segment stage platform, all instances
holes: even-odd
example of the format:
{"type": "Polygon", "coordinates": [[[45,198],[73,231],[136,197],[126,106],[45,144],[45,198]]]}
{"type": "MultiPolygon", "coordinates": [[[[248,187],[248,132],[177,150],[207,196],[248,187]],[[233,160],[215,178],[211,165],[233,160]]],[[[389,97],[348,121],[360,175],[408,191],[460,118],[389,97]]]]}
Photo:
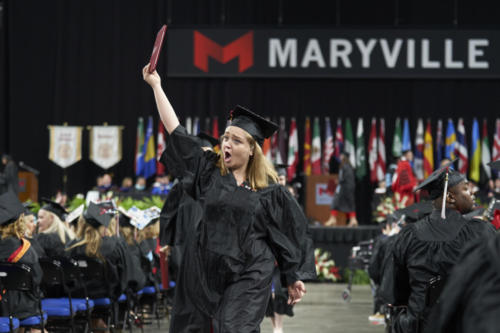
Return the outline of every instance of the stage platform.
{"type": "Polygon", "coordinates": [[[341,268],[347,267],[348,257],[350,256],[351,248],[360,242],[375,238],[381,233],[381,228],[375,225],[373,226],[359,226],[354,228],[348,227],[333,227],[311,226],[310,229],[315,247],[331,252],[333,260],[335,261],[336,266],[343,267],[341,268]]]}

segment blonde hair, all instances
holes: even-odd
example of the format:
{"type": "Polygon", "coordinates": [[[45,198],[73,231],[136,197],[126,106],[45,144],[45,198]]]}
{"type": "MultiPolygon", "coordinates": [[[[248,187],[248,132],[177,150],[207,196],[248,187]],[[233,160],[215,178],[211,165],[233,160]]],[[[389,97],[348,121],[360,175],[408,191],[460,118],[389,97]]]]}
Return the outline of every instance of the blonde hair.
{"type": "Polygon", "coordinates": [[[78,221],[77,238],[81,240],[66,249],[68,251],[73,248],[85,245],[85,255],[89,257],[96,257],[102,260],[104,260],[99,250],[102,240],[101,232],[103,232],[104,226],[100,226],[99,228],[94,228],[92,225],[88,224],[83,216],[81,216],[78,221]]]}
{"type": "Polygon", "coordinates": [[[120,233],[123,237],[128,245],[134,245],[134,228],[130,227],[120,227],[120,233]]]}
{"type": "Polygon", "coordinates": [[[23,238],[24,235],[26,231],[26,226],[24,214],[23,212],[16,220],[16,221],[5,226],[0,226],[0,235],[1,239],[4,239],[8,237],[14,237],[19,239],[23,238]]]}
{"type": "Polygon", "coordinates": [[[116,230],[117,218],[115,214],[110,220],[109,224],[107,228],[109,235],[114,236],[116,235],[116,230]]]}
{"type": "Polygon", "coordinates": [[[52,217],[52,222],[50,226],[46,229],[40,232],[43,233],[56,233],[59,237],[63,244],[67,244],[65,243],[75,238],[75,234],[74,233],[71,229],[67,227],[65,223],[55,214],[54,213],[44,209],[44,211],[52,217]],[[70,239],[65,239],[67,238],[66,235],[70,239]]]}
{"type": "MultiPolygon", "coordinates": [[[[274,167],[268,159],[264,155],[260,146],[250,134],[245,131],[245,137],[250,146],[250,148],[253,152],[253,156],[250,156],[246,170],[246,177],[250,185],[253,190],[259,190],[267,187],[271,183],[278,183],[279,180],[278,175],[274,167]]],[[[221,175],[226,175],[229,171],[223,162],[222,151],[218,153],[219,157],[217,165],[221,171],[221,175]]]]}
{"type": "Polygon", "coordinates": [[[159,235],[160,230],[159,229],[159,221],[157,220],[156,222],[152,223],[143,229],[138,232],[137,241],[137,243],[141,243],[143,240],[157,238],[159,235]]]}

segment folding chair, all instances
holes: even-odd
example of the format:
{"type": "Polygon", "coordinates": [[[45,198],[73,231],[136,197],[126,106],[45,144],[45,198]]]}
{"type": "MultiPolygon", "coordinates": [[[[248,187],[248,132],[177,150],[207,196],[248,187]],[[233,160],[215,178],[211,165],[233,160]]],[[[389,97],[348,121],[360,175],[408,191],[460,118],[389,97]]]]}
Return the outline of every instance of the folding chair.
{"type": "MultiPolygon", "coordinates": [[[[7,303],[7,309],[8,315],[10,318],[12,311],[12,306],[8,298],[8,291],[16,291],[33,295],[37,299],[38,307],[38,315],[32,316],[19,320],[19,326],[26,328],[38,328],[43,331],[45,326],[45,322],[47,319],[47,314],[42,311],[40,297],[39,288],[34,284],[32,270],[28,265],[20,263],[14,263],[0,262],[0,290],[7,290],[7,293],[2,295],[2,303],[7,303]]],[[[9,318],[10,323],[9,326],[15,326],[15,321],[9,318]]]]}

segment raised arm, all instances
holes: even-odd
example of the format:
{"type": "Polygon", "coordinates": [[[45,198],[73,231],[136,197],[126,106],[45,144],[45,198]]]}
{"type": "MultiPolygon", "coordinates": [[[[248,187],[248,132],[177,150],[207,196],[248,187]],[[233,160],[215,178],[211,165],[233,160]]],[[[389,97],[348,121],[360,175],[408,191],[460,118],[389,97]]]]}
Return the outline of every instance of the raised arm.
{"type": "Polygon", "coordinates": [[[168,133],[171,134],[179,125],[179,121],[175,112],[166,95],[161,86],[161,79],[157,72],[148,73],[149,63],[142,69],[143,79],[152,87],[154,94],[157,108],[161,119],[168,133]]]}

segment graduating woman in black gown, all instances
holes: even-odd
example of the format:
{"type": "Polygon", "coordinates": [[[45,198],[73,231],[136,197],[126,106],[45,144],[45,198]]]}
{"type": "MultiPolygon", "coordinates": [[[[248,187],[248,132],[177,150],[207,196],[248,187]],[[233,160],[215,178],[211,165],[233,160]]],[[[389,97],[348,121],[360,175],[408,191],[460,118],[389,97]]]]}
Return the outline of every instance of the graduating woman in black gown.
{"type": "Polygon", "coordinates": [[[277,184],[277,176],[272,165],[266,161],[260,146],[265,138],[270,136],[277,129],[276,125],[241,107],[236,107],[232,113],[232,123],[226,129],[221,141],[221,156],[201,150],[199,145],[180,124],[174,111],[161,87],[160,79],[157,73],[149,74],[147,65],[143,70],[144,79],[152,86],[160,116],[170,136],[167,148],[167,167],[175,177],[180,179],[185,193],[179,208],[182,218],[176,222],[189,224],[193,231],[185,241],[189,244],[185,249],[176,292],[176,300],[171,320],[171,332],[201,331],[189,328],[194,309],[205,318],[206,327],[212,320],[215,332],[259,332],[270,294],[274,262],[278,262],[283,282],[288,288],[290,303],[299,302],[306,291],[303,280],[316,278],[312,242],[307,233],[307,221],[300,207],[285,188],[277,184]]]}
{"type": "MultiPolygon", "coordinates": [[[[34,288],[38,288],[42,278],[42,271],[38,261],[39,257],[29,241],[24,238],[26,228],[24,218],[25,208],[11,191],[0,196],[0,261],[25,264],[32,269],[34,288]]],[[[6,298],[9,303],[10,315],[21,320],[31,316],[39,315],[38,301],[36,295],[29,292],[7,291],[6,298]]],[[[39,332],[39,330],[31,330],[35,332],[39,332]]]]}

